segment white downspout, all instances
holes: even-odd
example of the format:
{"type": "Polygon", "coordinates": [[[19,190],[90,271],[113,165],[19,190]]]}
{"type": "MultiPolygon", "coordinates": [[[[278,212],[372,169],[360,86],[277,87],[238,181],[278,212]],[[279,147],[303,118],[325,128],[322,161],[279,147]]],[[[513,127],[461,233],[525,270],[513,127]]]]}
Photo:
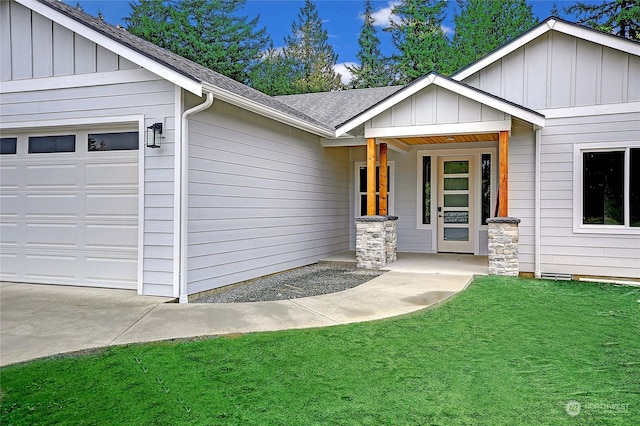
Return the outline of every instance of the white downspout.
{"type": "Polygon", "coordinates": [[[541,179],[541,151],[541,128],[536,126],[535,131],[535,168],[534,211],[534,274],[535,278],[541,278],[541,255],[540,251],[541,247],[541,179]]]}
{"type": "Polygon", "coordinates": [[[179,149],[180,160],[178,163],[180,170],[176,175],[179,176],[180,200],[179,214],[180,230],[177,237],[179,240],[179,291],[179,303],[188,303],[188,298],[186,278],[187,262],[187,240],[188,218],[188,145],[188,129],[187,124],[188,116],[209,108],[213,103],[214,97],[212,92],[207,93],[205,102],[185,111],[182,115],[181,122],[180,151],[179,149]]]}

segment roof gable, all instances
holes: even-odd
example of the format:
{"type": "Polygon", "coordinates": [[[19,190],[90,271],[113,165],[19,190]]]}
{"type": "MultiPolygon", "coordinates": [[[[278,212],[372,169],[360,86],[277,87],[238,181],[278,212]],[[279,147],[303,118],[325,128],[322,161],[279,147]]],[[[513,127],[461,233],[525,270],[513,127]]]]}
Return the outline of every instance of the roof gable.
{"type": "Polygon", "coordinates": [[[571,23],[557,18],[552,17],[547,19],[532,29],[508,43],[492,52],[465,68],[452,75],[452,80],[461,81],[498,60],[550,31],[556,31],[560,33],[571,35],[575,37],[631,54],[640,56],[640,43],[571,23]]]}
{"type": "Polygon", "coordinates": [[[539,126],[544,127],[545,123],[544,116],[541,114],[474,88],[434,73],[428,75],[416,80],[382,101],[349,120],[336,129],[336,137],[343,135],[352,129],[381,114],[396,105],[420,91],[432,85],[437,86],[502,112],[539,126]]]}

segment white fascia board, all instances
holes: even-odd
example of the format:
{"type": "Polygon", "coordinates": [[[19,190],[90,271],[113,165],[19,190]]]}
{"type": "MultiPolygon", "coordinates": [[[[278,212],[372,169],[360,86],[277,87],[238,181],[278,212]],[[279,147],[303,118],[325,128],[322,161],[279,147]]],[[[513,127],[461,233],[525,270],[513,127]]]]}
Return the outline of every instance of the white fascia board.
{"type": "Polygon", "coordinates": [[[335,137],[334,132],[324,128],[309,123],[290,115],[243,97],[219,87],[203,82],[203,90],[210,92],[218,99],[241,108],[272,119],[274,120],[322,137],[331,138],[335,137]]]}
{"type": "Polygon", "coordinates": [[[340,136],[378,115],[433,83],[436,76],[435,74],[430,74],[425,77],[411,84],[400,90],[384,101],[366,111],[362,114],[348,121],[336,129],[336,137],[340,136]]]}
{"type": "Polygon", "coordinates": [[[503,112],[510,115],[524,120],[528,122],[541,127],[545,127],[545,118],[539,114],[526,110],[508,102],[499,99],[485,94],[478,91],[473,88],[469,87],[439,76],[436,76],[434,84],[468,98],[503,112]]]}
{"type": "Polygon", "coordinates": [[[132,49],[127,47],[116,41],[88,27],[60,12],[51,8],[46,5],[35,0],[16,0],[17,2],[30,9],[74,32],[119,55],[140,66],[198,96],[202,96],[202,84],[132,49]]]}
{"type": "Polygon", "coordinates": [[[640,112],[640,102],[628,102],[624,103],[585,106],[559,108],[539,110],[537,111],[544,115],[548,119],[578,117],[604,115],[616,114],[635,113],[640,112]]]}
{"type": "Polygon", "coordinates": [[[365,138],[395,138],[414,137],[443,135],[464,134],[493,133],[503,131],[511,131],[511,119],[507,120],[466,123],[457,123],[434,125],[407,126],[376,128],[369,128],[365,129],[365,138]]]}
{"type": "MultiPolygon", "coordinates": [[[[355,137],[353,138],[347,138],[331,139],[321,138],[321,146],[325,148],[338,147],[344,147],[367,146],[367,139],[362,137],[355,137]]],[[[410,148],[409,145],[396,139],[390,139],[379,140],[375,142],[388,144],[389,148],[397,152],[404,153],[408,152],[410,148]]]]}

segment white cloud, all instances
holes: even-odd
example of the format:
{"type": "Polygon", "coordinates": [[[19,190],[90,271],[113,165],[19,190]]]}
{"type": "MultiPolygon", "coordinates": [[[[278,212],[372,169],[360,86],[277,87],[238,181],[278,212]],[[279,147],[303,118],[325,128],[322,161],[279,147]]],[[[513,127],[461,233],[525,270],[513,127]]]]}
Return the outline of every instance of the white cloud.
{"type": "Polygon", "coordinates": [[[445,35],[449,36],[453,34],[454,32],[454,28],[449,26],[441,25],[441,28],[445,35]]]}
{"type": "Polygon", "coordinates": [[[347,67],[348,66],[354,67],[352,66],[358,65],[354,62],[346,62],[344,63],[339,63],[334,66],[334,71],[341,75],[341,80],[343,84],[348,85],[354,77],[347,67]]]}
{"type": "Polygon", "coordinates": [[[372,17],[374,21],[373,25],[384,28],[388,27],[390,24],[390,19],[396,20],[397,18],[393,15],[392,11],[394,7],[401,3],[396,0],[388,2],[387,6],[373,12],[372,17]]]}

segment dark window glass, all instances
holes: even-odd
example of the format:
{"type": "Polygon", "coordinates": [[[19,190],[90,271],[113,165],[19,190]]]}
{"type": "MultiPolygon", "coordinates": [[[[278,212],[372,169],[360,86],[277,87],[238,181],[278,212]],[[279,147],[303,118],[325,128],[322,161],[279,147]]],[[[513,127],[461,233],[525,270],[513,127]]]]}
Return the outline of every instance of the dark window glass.
{"type": "MultiPolygon", "coordinates": [[[[360,198],[360,210],[362,216],[367,215],[367,202],[366,198],[367,188],[367,170],[366,166],[360,166],[359,169],[359,180],[358,184],[359,192],[361,193],[360,198]]],[[[376,168],[376,212],[379,211],[379,165],[376,168]]],[[[391,192],[391,182],[390,165],[387,168],[387,174],[388,184],[387,193],[390,194],[391,192]]]]}
{"type": "Polygon", "coordinates": [[[76,139],[75,135],[63,135],[59,136],[49,136],[29,137],[28,146],[28,154],[41,153],[72,152],[75,152],[75,145],[76,139]]]}
{"type": "Polygon", "coordinates": [[[491,154],[482,154],[481,159],[481,185],[482,195],[481,193],[482,201],[482,224],[485,225],[487,224],[487,219],[491,217],[491,154]]]}
{"type": "Polygon", "coordinates": [[[431,224],[431,158],[432,157],[428,156],[423,157],[423,161],[422,186],[423,190],[422,203],[422,209],[423,213],[422,222],[424,224],[431,224]]]}
{"type": "Polygon", "coordinates": [[[624,225],[624,165],[625,153],[621,150],[611,152],[588,152],[583,154],[583,224],[624,225]]]}
{"type": "MultiPolygon", "coordinates": [[[[367,195],[365,194],[361,194],[360,199],[361,199],[360,206],[360,215],[362,216],[366,216],[367,214],[367,195]]],[[[379,210],[379,196],[380,195],[376,194],[376,200],[375,207],[377,213],[379,210]]]]}
{"type": "Polygon", "coordinates": [[[0,138],[0,155],[9,154],[16,154],[17,152],[17,138],[0,138]]]}
{"type": "Polygon", "coordinates": [[[640,148],[635,148],[630,150],[630,194],[629,198],[630,204],[630,227],[640,227],[640,148]]]}
{"type": "Polygon", "coordinates": [[[138,132],[120,132],[118,133],[96,133],[88,135],[88,152],[101,151],[133,150],[139,150],[139,136],[138,132]]]}

